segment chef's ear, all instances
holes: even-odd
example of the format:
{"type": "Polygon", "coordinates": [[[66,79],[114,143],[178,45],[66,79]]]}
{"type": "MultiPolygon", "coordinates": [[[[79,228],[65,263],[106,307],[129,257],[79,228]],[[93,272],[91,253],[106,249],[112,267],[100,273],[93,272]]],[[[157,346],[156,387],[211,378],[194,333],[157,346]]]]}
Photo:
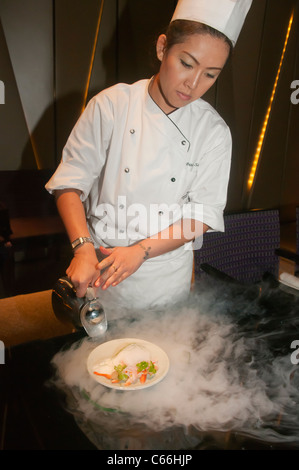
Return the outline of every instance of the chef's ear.
{"type": "Polygon", "coordinates": [[[161,34],[158,38],[156,45],[156,49],[157,57],[160,61],[162,61],[166,47],[167,41],[166,35],[165,34],[161,34]]]}

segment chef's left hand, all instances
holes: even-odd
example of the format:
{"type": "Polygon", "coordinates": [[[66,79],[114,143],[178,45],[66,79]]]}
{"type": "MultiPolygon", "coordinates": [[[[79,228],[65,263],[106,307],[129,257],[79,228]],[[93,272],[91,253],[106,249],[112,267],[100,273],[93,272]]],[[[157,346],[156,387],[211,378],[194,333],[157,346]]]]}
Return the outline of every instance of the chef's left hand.
{"type": "Polygon", "coordinates": [[[100,247],[101,253],[107,257],[96,265],[96,269],[101,271],[104,270],[99,278],[95,282],[95,287],[100,287],[104,290],[111,286],[115,286],[117,285],[136,271],[144,263],[144,251],[138,244],[128,247],[117,247],[110,249],[111,248],[100,247]]]}

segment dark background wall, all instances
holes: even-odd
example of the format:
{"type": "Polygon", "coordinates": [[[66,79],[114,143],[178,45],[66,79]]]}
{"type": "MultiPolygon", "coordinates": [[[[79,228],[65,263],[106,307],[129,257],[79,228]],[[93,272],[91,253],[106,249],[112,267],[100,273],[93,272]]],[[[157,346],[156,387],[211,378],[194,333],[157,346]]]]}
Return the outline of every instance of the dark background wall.
{"type": "MultiPolygon", "coordinates": [[[[168,24],[176,4],[174,0],[41,0],[0,0],[0,79],[5,85],[5,103],[0,105],[0,177],[5,178],[21,171],[22,179],[26,181],[26,171],[51,174],[58,164],[63,146],[72,128],[89,98],[102,89],[119,81],[130,82],[150,76],[155,72],[154,43],[157,36],[168,24]]],[[[230,126],[233,137],[233,158],[227,210],[232,211],[261,208],[289,208],[299,204],[299,105],[291,102],[291,83],[299,78],[299,52],[298,0],[253,0],[253,4],[231,60],[222,73],[218,82],[204,97],[217,109],[230,126]],[[270,104],[271,108],[255,179],[250,190],[247,183],[265,117],[270,104]],[[271,98],[284,47],[290,19],[292,12],[294,16],[272,103],[271,98]]],[[[0,198],[5,199],[3,187],[0,198]]]]}

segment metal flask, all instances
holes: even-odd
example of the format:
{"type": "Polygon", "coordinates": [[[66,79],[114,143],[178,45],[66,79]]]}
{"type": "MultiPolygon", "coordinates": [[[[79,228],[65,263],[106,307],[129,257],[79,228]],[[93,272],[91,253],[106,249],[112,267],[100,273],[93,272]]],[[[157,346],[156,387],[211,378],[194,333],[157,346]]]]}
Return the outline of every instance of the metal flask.
{"type": "Polygon", "coordinates": [[[107,320],[105,312],[99,299],[95,296],[92,288],[88,288],[85,297],[79,299],[76,295],[76,291],[71,281],[68,277],[60,277],[56,283],[52,291],[52,305],[55,316],[64,323],[71,323],[76,329],[80,329],[83,327],[88,335],[93,338],[97,338],[103,336],[107,329],[107,320]]]}

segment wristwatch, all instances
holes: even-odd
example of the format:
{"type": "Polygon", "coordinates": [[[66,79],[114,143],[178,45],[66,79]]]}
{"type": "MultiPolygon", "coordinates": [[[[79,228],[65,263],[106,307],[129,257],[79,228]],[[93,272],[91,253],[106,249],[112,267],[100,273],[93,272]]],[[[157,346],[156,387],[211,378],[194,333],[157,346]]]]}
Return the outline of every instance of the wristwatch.
{"type": "Polygon", "coordinates": [[[77,247],[86,243],[90,243],[94,244],[92,239],[89,237],[79,237],[78,239],[74,240],[71,244],[73,250],[75,250],[77,247]]]}

